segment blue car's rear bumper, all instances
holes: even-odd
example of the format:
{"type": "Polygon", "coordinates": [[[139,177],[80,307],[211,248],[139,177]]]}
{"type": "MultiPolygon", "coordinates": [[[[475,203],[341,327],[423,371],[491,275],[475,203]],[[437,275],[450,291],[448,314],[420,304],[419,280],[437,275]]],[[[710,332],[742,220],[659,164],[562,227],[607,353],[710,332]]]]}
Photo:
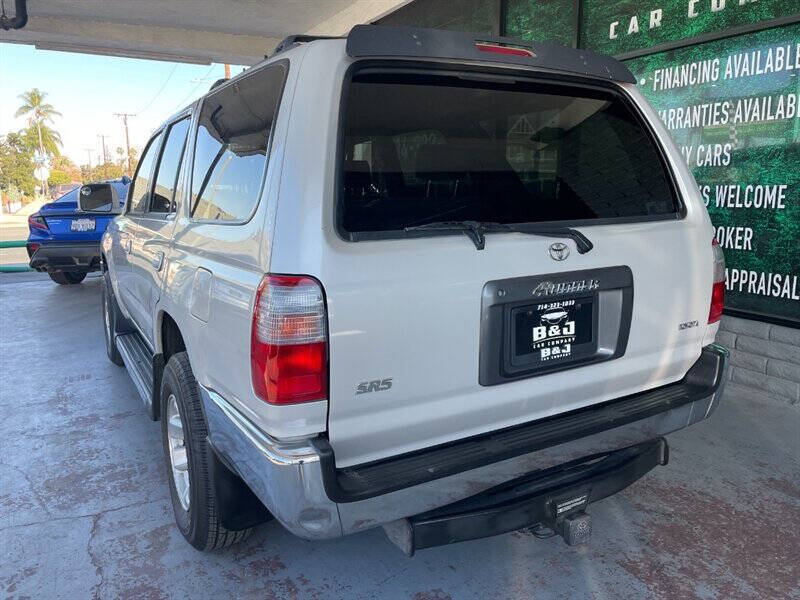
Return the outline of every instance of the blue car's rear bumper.
{"type": "Polygon", "coordinates": [[[88,272],[100,270],[100,242],[94,242],[84,243],[44,244],[36,248],[34,244],[28,244],[27,248],[30,259],[30,267],[38,271],[65,271],[88,272]]]}

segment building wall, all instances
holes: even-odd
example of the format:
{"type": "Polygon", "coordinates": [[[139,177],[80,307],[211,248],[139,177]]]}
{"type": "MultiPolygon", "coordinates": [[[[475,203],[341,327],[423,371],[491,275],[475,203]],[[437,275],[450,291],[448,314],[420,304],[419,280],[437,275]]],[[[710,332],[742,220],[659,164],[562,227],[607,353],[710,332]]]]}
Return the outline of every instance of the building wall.
{"type": "Polygon", "coordinates": [[[748,388],[754,392],[794,404],[800,403],[800,329],[790,328],[768,323],[728,316],[724,316],[716,341],[728,348],[731,354],[730,381],[734,384],[748,388]]]}

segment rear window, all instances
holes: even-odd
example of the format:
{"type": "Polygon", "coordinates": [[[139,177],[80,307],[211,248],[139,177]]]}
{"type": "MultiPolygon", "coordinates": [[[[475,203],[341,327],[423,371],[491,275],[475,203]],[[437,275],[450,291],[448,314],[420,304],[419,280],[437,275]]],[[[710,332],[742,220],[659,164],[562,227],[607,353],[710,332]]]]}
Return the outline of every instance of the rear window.
{"type": "Polygon", "coordinates": [[[350,84],[346,100],[339,222],[345,232],[389,232],[433,222],[466,220],[505,223],[573,222],[603,219],[638,219],[673,218],[679,207],[657,151],[647,131],[622,100],[614,94],[584,88],[528,82],[493,84],[450,77],[409,74],[357,74],[350,84]]]}
{"type": "Polygon", "coordinates": [[[268,162],[269,143],[286,76],[286,63],[280,62],[263,68],[210,94],[203,102],[196,135],[191,191],[191,217],[200,220],[241,221],[248,219],[257,204],[264,173],[268,162]]]}

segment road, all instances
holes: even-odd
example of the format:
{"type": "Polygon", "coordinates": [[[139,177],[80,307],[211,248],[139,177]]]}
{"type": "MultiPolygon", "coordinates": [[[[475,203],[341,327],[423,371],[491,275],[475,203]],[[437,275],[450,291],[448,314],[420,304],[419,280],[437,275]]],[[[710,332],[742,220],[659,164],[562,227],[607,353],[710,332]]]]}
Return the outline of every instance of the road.
{"type": "Polygon", "coordinates": [[[0,557],[0,598],[269,598],[336,599],[589,598],[800,598],[800,409],[767,398],[753,397],[731,388],[712,419],[671,436],[670,465],[658,468],[621,494],[591,506],[595,533],[587,545],[569,548],[558,538],[539,540],[525,531],[424,551],[409,560],[377,529],[339,540],[308,542],[292,536],[274,521],[261,526],[241,546],[205,554],[191,549],[174,526],[157,423],[147,420],[127,373],[106,359],[102,337],[98,276],[78,286],[60,286],[25,275],[0,275],[0,557]]]}

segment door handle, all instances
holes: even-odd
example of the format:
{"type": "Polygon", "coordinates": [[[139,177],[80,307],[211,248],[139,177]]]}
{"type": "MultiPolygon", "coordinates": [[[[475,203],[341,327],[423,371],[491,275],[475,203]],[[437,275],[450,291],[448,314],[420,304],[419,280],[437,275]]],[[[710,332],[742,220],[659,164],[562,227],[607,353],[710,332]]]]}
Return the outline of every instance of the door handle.
{"type": "Polygon", "coordinates": [[[160,271],[163,264],[164,252],[160,251],[155,252],[151,261],[152,266],[154,267],[156,271],[160,271]]]}
{"type": "Polygon", "coordinates": [[[126,253],[130,254],[132,249],[132,240],[128,239],[124,241],[124,248],[126,253]]]}

